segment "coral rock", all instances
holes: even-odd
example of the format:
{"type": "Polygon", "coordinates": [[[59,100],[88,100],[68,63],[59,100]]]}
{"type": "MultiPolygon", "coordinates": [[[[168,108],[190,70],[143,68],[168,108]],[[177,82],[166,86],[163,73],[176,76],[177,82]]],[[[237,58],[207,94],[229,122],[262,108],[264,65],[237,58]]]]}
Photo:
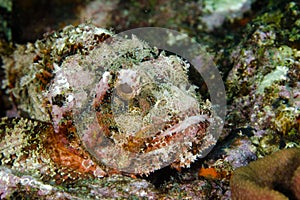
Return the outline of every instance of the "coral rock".
{"type": "Polygon", "coordinates": [[[299,183],[300,149],[298,148],[289,149],[281,150],[263,158],[258,160],[251,163],[247,166],[239,168],[235,170],[231,179],[230,186],[231,187],[232,199],[240,199],[245,200],[249,199],[276,200],[282,200],[290,198],[295,198],[299,199],[299,183]]]}

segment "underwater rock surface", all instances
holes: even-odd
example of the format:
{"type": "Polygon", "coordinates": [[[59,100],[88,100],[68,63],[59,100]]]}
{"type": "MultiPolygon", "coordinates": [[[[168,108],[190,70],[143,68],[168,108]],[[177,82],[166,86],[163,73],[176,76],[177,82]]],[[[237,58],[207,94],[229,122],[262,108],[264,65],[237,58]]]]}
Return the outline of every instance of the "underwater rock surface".
{"type": "Polygon", "coordinates": [[[291,148],[282,150],[251,163],[248,166],[239,168],[235,171],[230,183],[232,190],[232,199],[245,199],[243,200],[252,199],[276,199],[280,200],[287,199],[300,199],[299,187],[299,183],[300,155],[300,148],[291,148]]]}
{"type": "Polygon", "coordinates": [[[283,9],[282,14],[279,9],[275,10],[271,13],[266,13],[260,16],[253,22],[248,35],[237,47],[231,54],[231,59],[233,67],[228,76],[226,82],[228,99],[230,103],[229,107],[228,124],[231,128],[252,128],[254,134],[251,139],[258,149],[258,156],[263,156],[278,150],[282,145],[288,147],[299,146],[300,138],[300,125],[299,121],[300,115],[300,71],[299,48],[293,38],[297,37],[298,33],[293,34],[298,22],[299,13],[293,10],[299,10],[299,5],[292,3],[287,3],[283,9]],[[284,22],[290,19],[291,27],[285,27],[284,22]],[[275,20],[274,16],[277,13],[281,13],[275,20]]]}

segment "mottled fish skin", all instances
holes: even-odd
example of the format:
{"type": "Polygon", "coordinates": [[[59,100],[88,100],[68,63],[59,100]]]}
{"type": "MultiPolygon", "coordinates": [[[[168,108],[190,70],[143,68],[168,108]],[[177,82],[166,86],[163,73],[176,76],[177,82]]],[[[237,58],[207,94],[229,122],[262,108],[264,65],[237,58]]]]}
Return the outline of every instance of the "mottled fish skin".
{"type": "MultiPolygon", "coordinates": [[[[32,118],[52,124],[54,132],[58,135],[68,135],[71,130],[78,139],[77,144],[80,148],[85,149],[95,162],[113,169],[133,174],[146,174],[171,164],[174,168],[187,167],[216,143],[216,139],[210,134],[209,127],[214,122],[210,102],[201,98],[196,91],[196,86],[190,83],[188,76],[189,65],[178,57],[173,55],[168,56],[135,37],[123,39],[106,30],[98,28],[89,24],[82,24],[76,27],[68,26],[61,31],[48,35],[43,40],[17,48],[14,54],[5,60],[5,64],[7,75],[7,84],[16,104],[20,110],[27,113],[32,118]],[[19,74],[13,74],[14,70],[19,70],[19,74]],[[109,145],[103,141],[110,141],[109,145]],[[107,160],[112,160],[108,165],[107,160]]],[[[62,157],[53,158],[55,162],[60,162],[62,157]]],[[[54,143],[56,136],[49,143],[54,143]]],[[[56,142],[61,143],[60,138],[56,142]]]]}

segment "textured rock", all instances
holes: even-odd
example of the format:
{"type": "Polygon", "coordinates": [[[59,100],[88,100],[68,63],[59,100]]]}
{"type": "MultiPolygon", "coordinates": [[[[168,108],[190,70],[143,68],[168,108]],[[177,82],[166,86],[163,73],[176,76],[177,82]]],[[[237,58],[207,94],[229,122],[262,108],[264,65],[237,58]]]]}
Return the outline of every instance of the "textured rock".
{"type": "Polygon", "coordinates": [[[300,81],[299,73],[300,75],[299,48],[296,41],[290,38],[298,36],[298,34],[295,29],[299,15],[299,5],[293,2],[288,3],[284,3],[284,6],[278,7],[271,12],[267,12],[262,14],[253,20],[251,27],[248,25],[247,35],[235,49],[231,53],[230,57],[233,67],[228,76],[226,81],[227,93],[229,101],[229,105],[228,124],[231,129],[236,129],[249,127],[255,130],[252,138],[252,142],[258,145],[258,157],[266,155],[278,150],[283,144],[287,147],[296,146],[300,144],[300,139],[299,135],[300,127],[299,119],[300,113],[299,107],[300,81]],[[288,24],[284,22],[291,20],[288,24]]]}
{"type": "Polygon", "coordinates": [[[232,199],[241,199],[245,200],[249,199],[259,199],[280,200],[292,198],[292,199],[296,197],[299,199],[299,177],[300,155],[300,148],[293,148],[279,151],[256,161],[255,161],[244,167],[239,168],[235,170],[231,179],[230,185],[231,189],[232,199]]]}

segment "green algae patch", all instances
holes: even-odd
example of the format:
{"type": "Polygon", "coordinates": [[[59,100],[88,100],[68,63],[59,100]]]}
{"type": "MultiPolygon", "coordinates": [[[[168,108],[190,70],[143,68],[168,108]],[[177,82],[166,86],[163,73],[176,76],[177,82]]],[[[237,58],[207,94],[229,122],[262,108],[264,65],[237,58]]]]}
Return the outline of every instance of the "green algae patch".
{"type": "Polygon", "coordinates": [[[286,78],[286,73],[288,72],[288,68],[284,66],[277,66],[275,70],[268,74],[263,78],[263,80],[259,86],[256,92],[259,94],[263,94],[264,93],[264,89],[271,86],[275,81],[285,80],[286,78]]]}

